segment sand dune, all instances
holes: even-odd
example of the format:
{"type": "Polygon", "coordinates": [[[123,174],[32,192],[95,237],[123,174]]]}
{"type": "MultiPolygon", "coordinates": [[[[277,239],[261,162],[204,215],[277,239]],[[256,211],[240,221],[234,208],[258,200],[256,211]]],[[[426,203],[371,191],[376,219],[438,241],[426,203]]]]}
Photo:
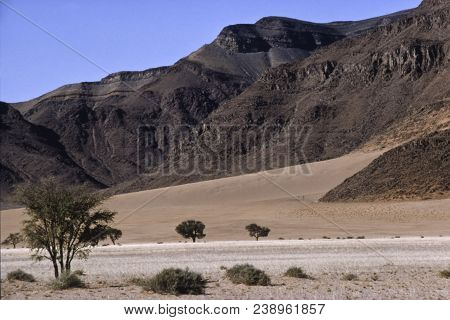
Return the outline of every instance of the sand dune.
{"type": "MultiPolygon", "coordinates": [[[[365,167],[382,152],[363,153],[359,151],[336,159],[312,163],[307,167],[311,174],[305,175],[305,166],[298,166],[277,170],[178,186],[119,195],[113,197],[105,203],[107,207],[118,212],[116,223],[123,231],[124,235],[121,241],[125,243],[136,242],[177,241],[182,240],[174,231],[175,226],[183,220],[192,218],[202,220],[206,225],[207,240],[238,240],[249,239],[243,227],[251,222],[266,225],[272,229],[270,239],[282,237],[288,239],[329,236],[355,236],[362,235],[375,237],[401,235],[447,235],[450,229],[450,200],[381,203],[331,204],[317,203],[317,199],[347,178],[365,167]]],[[[6,210],[1,213],[1,223],[2,238],[10,232],[18,231],[23,217],[21,209],[6,210]]]]}

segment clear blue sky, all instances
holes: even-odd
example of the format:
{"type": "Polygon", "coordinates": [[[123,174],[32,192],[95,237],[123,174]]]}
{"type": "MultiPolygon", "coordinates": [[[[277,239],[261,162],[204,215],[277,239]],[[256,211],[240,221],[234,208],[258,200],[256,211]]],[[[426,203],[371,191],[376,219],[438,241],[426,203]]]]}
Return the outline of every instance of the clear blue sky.
{"type": "Polygon", "coordinates": [[[183,1],[179,0],[150,1],[131,0],[127,1],[111,0],[20,0],[0,0],[0,101],[15,102],[30,99],[68,83],[98,80],[106,75],[104,71],[85,60],[28,21],[28,19],[45,29],[109,72],[128,70],[141,70],[153,67],[172,64],[204,44],[212,41],[224,26],[239,23],[252,23],[265,16],[283,16],[317,22],[327,22],[339,20],[357,20],[381,15],[417,6],[422,1],[418,0],[283,0],[276,1],[260,0],[228,0],[224,1],[204,0],[183,1]],[[3,4],[7,3],[26,18],[20,16],[3,4]]]}

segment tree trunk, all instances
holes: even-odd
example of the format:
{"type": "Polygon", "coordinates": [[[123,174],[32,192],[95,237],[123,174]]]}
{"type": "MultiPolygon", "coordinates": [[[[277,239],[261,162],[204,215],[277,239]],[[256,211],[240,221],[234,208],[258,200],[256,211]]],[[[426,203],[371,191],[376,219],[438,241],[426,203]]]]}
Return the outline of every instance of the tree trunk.
{"type": "Polygon", "coordinates": [[[56,259],[52,259],[54,270],[55,278],[58,278],[59,277],[59,273],[58,266],[56,259]]]}
{"type": "Polygon", "coordinates": [[[192,237],[193,243],[197,242],[196,241],[196,237],[192,237]]]}
{"type": "Polygon", "coordinates": [[[257,242],[258,240],[259,242],[259,237],[255,237],[257,242]]]}
{"type": "Polygon", "coordinates": [[[66,272],[70,273],[71,267],[71,260],[70,262],[67,258],[65,268],[66,272]]]}
{"type": "Polygon", "coordinates": [[[65,272],[64,258],[61,252],[60,254],[60,260],[59,262],[61,274],[65,272]]]}

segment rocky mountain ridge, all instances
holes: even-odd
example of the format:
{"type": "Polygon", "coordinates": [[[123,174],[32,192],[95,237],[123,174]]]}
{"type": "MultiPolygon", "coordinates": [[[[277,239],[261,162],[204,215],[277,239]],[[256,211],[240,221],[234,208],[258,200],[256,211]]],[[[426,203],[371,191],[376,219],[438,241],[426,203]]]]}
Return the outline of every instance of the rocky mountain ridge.
{"type": "MultiPolygon", "coordinates": [[[[391,146],[447,128],[449,112],[449,36],[449,7],[447,1],[426,1],[417,9],[359,22],[311,23],[285,18],[271,17],[263,18],[253,25],[227,26],[212,43],[201,48],[172,66],[146,70],[141,72],[121,72],[109,75],[98,82],[68,85],[33,100],[12,105],[22,112],[23,121],[53,132],[68,158],[90,179],[101,186],[114,186],[114,192],[123,192],[243,173],[241,159],[256,162],[248,171],[253,171],[336,157],[370,144],[382,144],[392,140],[391,146]],[[150,155],[157,156],[157,161],[149,165],[147,175],[136,175],[140,156],[136,143],[138,128],[160,128],[151,134],[160,136],[164,126],[185,126],[182,132],[156,139],[147,149],[150,155]],[[162,176],[157,173],[161,167],[177,167],[206,150],[214,151],[214,160],[198,160],[201,165],[212,165],[214,173],[206,176],[196,170],[187,175],[173,173],[162,176]],[[290,128],[308,128],[309,139],[287,146],[280,142],[290,128]],[[231,139],[236,132],[248,137],[255,128],[265,128],[266,133],[247,144],[231,139]],[[271,155],[261,151],[269,145],[274,154],[294,154],[281,162],[271,162],[271,155]],[[224,127],[219,140],[215,130],[224,127]],[[177,140],[176,145],[167,143],[171,140],[177,140]]],[[[37,165],[18,175],[16,181],[36,179],[49,173],[37,165]]],[[[24,163],[29,162],[34,155],[25,149],[18,155],[24,163]]],[[[14,172],[11,163],[2,163],[2,172],[14,172]]],[[[9,188],[14,184],[2,178],[1,184],[9,188]]],[[[71,176],[66,182],[77,182],[71,176]]],[[[58,169],[51,174],[59,175],[58,169]]]]}

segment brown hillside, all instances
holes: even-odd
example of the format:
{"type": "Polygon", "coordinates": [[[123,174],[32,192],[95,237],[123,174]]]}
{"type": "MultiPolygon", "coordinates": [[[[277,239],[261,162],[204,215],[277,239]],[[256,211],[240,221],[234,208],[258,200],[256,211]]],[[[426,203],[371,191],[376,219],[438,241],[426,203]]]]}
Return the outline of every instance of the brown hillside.
{"type": "Polygon", "coordinates": [[[417,199],[444,198],[450,196],[450,130],[434,133],[422,138],[411,141],[387,152],[375,160],[366,168],[346,180],[341,184],[327,193],[321,200],[328,202],[339,201],[366,201],[400,199],[417,199]]]}

